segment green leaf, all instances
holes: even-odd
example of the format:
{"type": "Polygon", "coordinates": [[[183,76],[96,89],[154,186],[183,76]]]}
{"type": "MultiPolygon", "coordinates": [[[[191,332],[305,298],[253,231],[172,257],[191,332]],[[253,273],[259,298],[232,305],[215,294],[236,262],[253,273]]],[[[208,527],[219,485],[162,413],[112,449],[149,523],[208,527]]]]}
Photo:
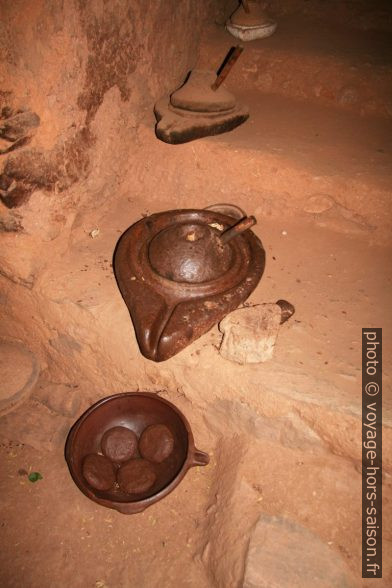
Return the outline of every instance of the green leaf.
{"type": "Polygon", "coordinates": [[[38,472],[31,472],[28,476],[29,481],[34,483],[38,481],[39,480],[43,479],[42,475],[38,472]]]}

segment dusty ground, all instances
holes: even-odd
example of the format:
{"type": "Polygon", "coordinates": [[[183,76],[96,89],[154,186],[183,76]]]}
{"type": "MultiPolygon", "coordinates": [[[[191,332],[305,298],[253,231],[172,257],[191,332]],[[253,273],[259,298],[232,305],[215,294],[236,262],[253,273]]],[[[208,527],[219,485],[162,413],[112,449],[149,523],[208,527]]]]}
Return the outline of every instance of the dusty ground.
{"type": "MultiPolygon", "coordinates": [[[[205,587],[234,588],[241,586],[252,529],[261,513],[284,515],[315,533],[330,548],[331,559],[347,567],[347,586],[373,587],[374,582],[360,580],[361,495],[360,394],[361,327],[370,325],[384,327],[384,577],[377,585],[392,585],[391,532],[391,411],[390,382],[391,316],[388,311],[391,285],[390,244],[391,129],[388,96],[374,93],[365,72],[351,69],[361,33],[332,28],[317,36],[309,25],[298,55],[294,52],[297,27],[290,20],[282,24],[282,35],[253,46],[244,56],[246,68],[231,87],[251,109],[250,121],[232,133],[176,147],[158,142],[154,137],[152,108],[146,108],[142,124],[129,129],[117,87],[107,91],[91,128],[99,137],[91,153],[91,174],[56,200],[37,190],[23,210],[24,234],[7,234],[3,247],[15,252],[3,272],[1,304],[7,316],[1,331],[27,341],[41,362],[42,382],[69,387],[79,399],[78,415],[94,400],[115,392],[138,389],[156,391],[177,404],[190,421],[198,448],[211,454],[210,466],[192,469],[174,493],[141,514],[128,517],[95,505],[79,492],[70,477],[62,454],[66,433],[74,418],[43,406],[38,388],[29,404],[12,413],[0,429],[1,451],[0,584],[8,588],[90,587],[105,588],[205,587]],[[218,349],[221,336],[216,328],[171,360],[159,365],[140,357],[130,320],[116,285],[111,265],[114,248],[121,233],[144,214],[177,207],[201,207],[218,202],[233,202],[257,217],[256,231],[267,251],[265,275],[248,302],[257,303],[285,298],[296,306],[296,314],[280,331],[274,359],[266,364],[242,367],[221,359],[218,349]],[[278,78],[255,75],[266,59],[274,59],[278,78]],[[326,66],[325,58],[332,66],[322,85],[310,75],[326,66]],[[339,103],[340,90],[347,85],[347,71],[351,73],[349,98],[339,103]],[[25,475],[38,470],[44,478],[32,484],[25,475]],[[281,85],[281,76],[290,81],[298,67],[298,84],[281,85]],[[307,63],[300,69],[297,58],[307,63]]],[[[216,37],[209,29],[200,61],[223,54],[232,40],[221,30],[216,37]]],[[[388,62],[381,37],[379,52],[370,53],[369,76],[377,76],[382,89],[388,62]]]]}
{"type": "MultiPolygon", "coordinates": [[[[1,446],[3,476],[1,481],[3,550],[2,555],[2,586],[53,586],[90,586],[236,586],[241,576],[251,527],[260,513],[286,514],[315,532],[344,558],[359,586],[360,552],[360,445],[359,441],[360,329],[362,324],[384,324],[386,349],[390,344],[383,309],[386,305],[385,274],[388,252],[383,248],[370,248],[363,237],[346,235],[318,226],[312,218],[306,225],[292,218],[262,222],[257,229],[265,244],[269,260],[265,277],[250,301],[256,303],[286,295],[296,306],[297,313],[280,334],[275,359],[270,364],[241,368],[221,359],[216,348],[220,339],[217,328],[165,366],[153,366],[152,388],[167,388],[163,395],[177,404],[190,419],[198,447],[211,453],[211,465],[191,470],[180,487],[160,503],[139,515],[127,517],[97,506],[81,495],[69,476],[60,445],[49,453],[23,445],[1,446]],[[43,479],[32,485],[18,470],[42,472],[43,479]],[[296,244],[297,260],[292,260],[293,240],[296,244]]],[[[391,575],[390,530],[385,524],[384,545],[385,578],[391,575]]],[[[390,520],[390,474],[385,474],[384,521],[390,520]]],[[[93,270],[89,276],[103,279],[103,271],[93,270]]],[[[114,389],[136,389],[131,381],[114,389]]],[[[385,398],[385,420],[390,419],[390,406],[385,398]]],[[[384,450],[388,462],[388,436],[384,450]]],[[[105,387],[96,397],[111,391],[105,387]]],[[[385,365],[387,382],[390,367],[385,365]]],[[[146,363],[136,356],[133,361],[146,363]]]]}

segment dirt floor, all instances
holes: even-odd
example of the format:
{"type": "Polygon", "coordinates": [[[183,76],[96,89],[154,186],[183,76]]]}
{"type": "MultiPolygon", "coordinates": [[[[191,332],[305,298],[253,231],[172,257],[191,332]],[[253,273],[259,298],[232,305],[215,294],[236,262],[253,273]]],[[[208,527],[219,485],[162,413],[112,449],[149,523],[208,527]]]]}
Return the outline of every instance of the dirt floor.
{"type": "MultiPolygon", "coordinates": [[[[249,302],[273,301],[284,295],[296,305],[296,314],[280,333],[274,360],[268,364],[244,367],[233,365],[218,356],[220,335],[216,328],[170,362],[174,379],[161,394],[178,405],[190,420],[198,447],[211,453],[211,465],[192,469],[175,492],[143,513],[128,517],[95,505],[81,494],[69,476],[60,444],[49,453],[21,444],[1,444],[2,476],[1,480],[3,545],[1,570],[3,586],[51,587],[55,578],[58,586],[126,587],[183,586],[237,586],[242,575],[250,531],[260,513],[286,514],[313,531],[343,558],[352,574],[352,585],[372,586],[372,582],[359,582],[361,481],[359,433],[360,327],[364,323],[385,325],[385,346],[389,348],[388,327],[382,310],[387,304],[386,275],[388,252],[385,248],[369,247],[367,239],[322,227],[311,217],[306,223],[285,219],[262,221],[255,231],[263,238],[269,260],[264,279],[249,302]],[[44,478],[32,484],[25,475],[32,471],[39,471],[44,478]],[[296,260],[291,259],[295,242],[296,260]]],[[[392,538],[387,524],[384,533],[384,586],[388,585],[391,574],[390,550],[392,538]]],[[[388,469],[385,475],[384,521],[392,516],[390,501],[391,479],[388,469]]],[[[156,368],[156,384],[161,389],[167,371],[156,368]]],[[[90,271],[90,278],[103,279],[103,270],[90,271]]],[[[387,397],[384,405],[386,422],[390,414],[387,397]]],[[[387,436],[384,451],[389,462],[387,436]]],[[[110,391],[105,388],[95,396],[99,397],[110,391]]],[[[126,389],[136,389],[131,381],[126,389]]],[[[386,379],[390,368],[386,362],[386,379]]]]}
{"type": "MultiPolygon", "coordinates": [[[[292,53],[298,28],[290,19],[282,23],[282,36],[255,43],[244,57],[246,68],[228,85],[251,110],[249,121],[231,133],[179,146],[166,145],[155,138],[153,112],[147,107],[142,123],[131,130],[123,121],[118,88],[108,90],[91,129],[100,137],[93,149],[91,174],[48,205],[44,193],[36,191],[25,208],[23,245],[3,273],[2,303],[8,317],[2,334],[28,341],[41,363],[42,374],[30,400],[0,420],[0,534],[0,584],[6,588],[172,588],[239,588],[247,577],[247,588],[262,588],[249,580],[248,550],[260,515],[283,516],[318,536],[330,557],[330,573],[325,584],[308,582],[302,586],[372,587],[376,581],[361,579],[361,327],[383,326],[384,364],[384,480],[383,577],[376,586],[392,586],[392,461],[391,336],[390,289],[391,285],[390,190],[392,177],[390,102],[372,94],[362,72],[351,64],[360,33],[354,30],[351,37],[334,25],[330,32],[336,54],[329,50],[328,29],[320,38],[309,24],[299,51],[306,63],[297,86],[274,79],[273,70],[256,85],[253,69],[274,56],[276,69],[288,80],[295,65],[287,56],[292,53]],[[297,313],[280,329],[273,359],[263,364],[241,366],[223,359],[218,352],[222,335],[217,326],[175,357],[159,365],[141,357],[126,307],[118,290],[112,268],[112,255],[121,233],[145,214],[175,208],[200,208],[219,202],[232,202],[258,218],[254,231],[262,241],[267,255],[266,273],[246,304],[290,300],[297,313]],[[165,499],[137,515],[125,516],[89,501],[72,482],[64,457],[64,443],[71,424],[92,402],[110,394],[130,390],[150,390],[175,403],[190,421],[197,447],[210,455],[210,465],[191,469],[178,487],[165,499]],[[48,405],[42,389],[65,387],[75,401],[72,410],[48,405]],[[339,65],[308,91],[299,96],[298,86],[309,89],[312,68],[317,73],[327,58],[339,65]],[[352,72],[355,92],[339,94],[337,88],[345,87],[347,71],[352,72]],[[32,484],[27,476],[38,471],[43,478],[32,484]],[[334,581],[333,568],[343,569],[340,579],[334,581]]],[[[201,65],[223,53],[233,40],[221,28],[218,35],[208,28],[200,58],[201,65]]],[[[277,546],[276,587],[287,586],[280,579],[279,561],[286,561],[285,544],[277,546]]],[[[372,73],[385,81],[377,67],[388,67],[386,56],[380,65],[374,48],[372,73]]],[[[21,237],[9,233],[6,245],[10,249],[21,237]]],[[[322,567],[315,554],[314,570],[322,567]]]]}

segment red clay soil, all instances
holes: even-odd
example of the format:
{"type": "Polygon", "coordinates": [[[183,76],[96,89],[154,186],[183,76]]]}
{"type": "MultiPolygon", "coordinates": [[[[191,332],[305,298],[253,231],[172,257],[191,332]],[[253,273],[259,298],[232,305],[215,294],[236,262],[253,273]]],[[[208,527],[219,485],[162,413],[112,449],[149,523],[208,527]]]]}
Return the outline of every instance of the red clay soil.
{"type": "MultiPolygon", "coordinates": [[[[372,49],[367,68],[352,48],[373,34],[359,27],[338,25],[333,14],[319,38],[302,14],[289,14],[271,38],[250,44],[227,82],[227,88],[250,107],[251,119],[231,133],[173,147],[155,139],[153,98],[170,90],[158,80],[164,64],[156,46],[151,48],[157,60],[155,71],[143,63],[129,102],[125,100],[127,74],[117,62],[118,84],[94,90],[93,60],[88,79],[67,80],[64,95],[56,75],[57,61],[47,64],[53,95],[73,97],[66,120],[78,115],[77,127],[87,124],[95,140],[88,148],[88,172],[62,191],[58,187],[36,189],[23,207],[2,211],[0,302],[3,317],[0,334],[22,340],[36,356],[42,373],[29,401],[0,419],[0,585],[5,588],[229,588],[250,587],[248,549],[259,515],[283,516],[315,534],[330,555],[331,570],[337,562],[345,570],[345,586],[372,588],[374,581],[361,579],[361,327],[371,325],[383,327],[385,394],[383,408],[384,478],[383,579],[376,582],[382,588],[392,585],[391,487],[392,483],[392,400],[387,388],[391,375],[391,184],[392,177],[390,97],[385,91],[390,68],[380,27],[380,50],[372,49]],[[112,256],[119,237],[132,223],[153,212],[177,208],[202,208],[218,202],[232,202],[259,220],[254,230],[267,252],[265,275],[247,303],[252,304],[288,299],[297,311],[281,328],[271,362],[242,366],[223,359],[218,352],[222,335],[217,326],[169,361],[157,364],[140,355],[129,316],[113,275],[112,256]],[[80,492],[69,475],[64,456],[64,443],[71,424],[93,401],[116,392],[150,390],[175,403],[190,421],[197,447],[211,455],[209,466],[192,468],[174,492],[142,513],[128,517],[97,505],[80,492]],[[88,124],[77,109],[74,86],[81,86],[88,124]],[[140,80],[148,69],[149,93],[144,94],[140,80]],[[32,483],[27,476],[36,471],[43,477],[32,483]]],[[[206,29],[198,66],[219,63],[233,40],[220,26],[206,29]]],[[[66,131],[51,126],[51,108],[31,144],[49,150],[66,131]]],[[[284,545],[277,553],[275,586],[285,588],[278,563],[285,560],[284,545]]],[[[32,85],[32,106],[39,112],[39,80],[32,85]]],[[[170,83],[180,85],[180,67],[170,83]]],[[[382,23],[375,10],[373,22],[382,23]]]]}

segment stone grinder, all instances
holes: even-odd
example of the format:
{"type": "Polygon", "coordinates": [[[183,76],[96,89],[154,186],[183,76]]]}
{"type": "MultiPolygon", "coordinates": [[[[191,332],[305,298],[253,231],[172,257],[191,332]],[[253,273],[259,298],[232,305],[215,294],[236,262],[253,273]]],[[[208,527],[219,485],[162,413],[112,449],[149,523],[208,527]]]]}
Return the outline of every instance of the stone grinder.
{"type": "Polygon", "coordinates": [[[268,16],[263,7],[264,3],[259,0],[242,0],[239,6],[230,17],[226,24],[227,30],[235,37],[243,41],[251,41],[257,39],[265,38],[271,36],[275,31],[278,24],[268,16]]]}
{"type": "Polygon", "coordinates": [[[236,223],[233,218],[211,210],[186,209],[162,212],[146,217],[130,227],[120,238],[114,257],[114,269],[120,290],[131,315],[140,349],[144,356],[155,361],[163,361],[173,356],[207,331],[248,297],[260,280],[265,267],[265,253],[261,243],[250,229],[256,222],[255,217],[246,217],[236,223]]]}
{"type": "Polygon", "coordinates": [[[245,121],[249,115],[247,108],[238,104],[233,94],[223,87],[222,84],[243,50],[241,46],[232,49],[217,76],[214,71],[193,70],[182,87],[177,90],[169,97],[162,98],[155,106],[154,110],[157,121],[156,130],[157,137],[166,143],[177,144],[182,143],[206,136],[219,134],[233,129],[245,121]]]}

